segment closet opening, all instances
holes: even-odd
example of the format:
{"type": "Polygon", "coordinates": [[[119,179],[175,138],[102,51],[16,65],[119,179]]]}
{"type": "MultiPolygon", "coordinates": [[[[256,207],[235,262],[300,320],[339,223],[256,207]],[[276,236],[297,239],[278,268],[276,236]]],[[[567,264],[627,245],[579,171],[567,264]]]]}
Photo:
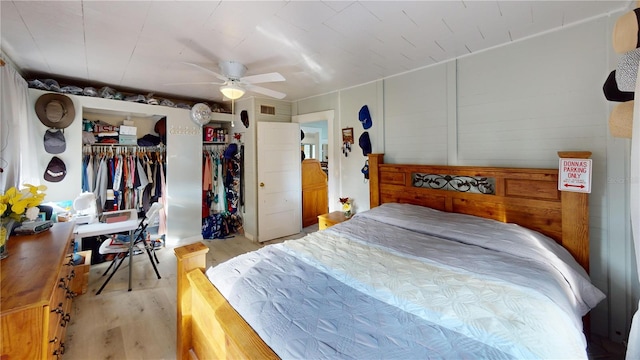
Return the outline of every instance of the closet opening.
{"type": "Polygon", "coordinates": [[[82,183],[78,193],[91,192],[95,195],[98,213],[122,210],[135,210],[139,218],[145,215],[155,201],[163,205],[157,223],[149,226],[159,236],[166,235],[166,177],[167,173],[166,152],[166,117],[162,115],[152,115],[87,108],[83,108],[82,139],[82,183]]]}
{"type": "Polygon", "coordinates": [[[202,239],[223,239],[243,232],[243,220],[239,208],[242,204],[243,167],[242,169],[244,147],[239,140],[230,138],[231,124],[224,122],[211,122],[203,127],[202,164],[202,239]]]}

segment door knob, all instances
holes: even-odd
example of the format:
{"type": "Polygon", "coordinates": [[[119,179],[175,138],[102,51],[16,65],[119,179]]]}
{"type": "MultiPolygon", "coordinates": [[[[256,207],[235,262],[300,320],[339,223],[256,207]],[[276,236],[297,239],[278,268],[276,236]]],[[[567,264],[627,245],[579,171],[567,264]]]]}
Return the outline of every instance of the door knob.
{"type": "Polygon", "coordinates": [[[262,181],[259,185],[260,187],[264,187],[264,183],[262,181]]]}

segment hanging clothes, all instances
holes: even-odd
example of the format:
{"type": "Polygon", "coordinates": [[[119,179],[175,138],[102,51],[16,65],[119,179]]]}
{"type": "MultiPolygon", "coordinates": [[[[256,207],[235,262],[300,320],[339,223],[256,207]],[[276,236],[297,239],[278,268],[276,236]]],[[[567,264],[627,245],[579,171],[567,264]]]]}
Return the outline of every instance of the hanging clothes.
{"type": "Polygon", "coordinates": [[[162,194],[157,179],[157,166],[162,160],[163,147],[154,147],[154,149],[140,149],[136,146],[126,147],[88,146],[84,148],[82,188],[83,191],[93,191],[104,211],[109,211],[115,209],[133,209],[146,212],[150,206],[150,203],[162,194]],[[115,197],[107,199],[107,190],[112,190],[115,197]],[[109,199],[109,206],[105,207],[109,199]],[[154,196],[149,195],[153,192],[154,196]]]}
{"type": "Polygon", "coordinates": [[[212,172],[211,155],[208,151],[204,154],[203,175],[202,188],[204,191],[208,191],[212,190],[212,172]]]}
{"type": "Polygon", "coordinates": [[[215,181],[214,201],[213,205],[212,210],[217,213],[222,213],[226,212],[226,193],[223,178],[224,178],[223,165],[223,159],[219,153],[215,160],[215,174],[216,172],[215,181]]]}
{"type": "Polygon", "coordinates": [[[226,147],[218,146],[214,148],[208,147],[203,152],[203,180],[203,189],[202,234],[205,239],[225,238],[231,234],[242,230],[242,220],[238,210],[240,195],[240,162],[242,155],[238,151],[237,144],[231,144],[226,147]]]}
{"type": "Polygon", "coordinates": [[[107,163],[104,157],[99,160],[98,173],[97,171],[96,182],[94,193],[97,200],[98,198],[98,203],[103,209],[106,202],[106,197],[108,182],[108,172],[107,163]]]}

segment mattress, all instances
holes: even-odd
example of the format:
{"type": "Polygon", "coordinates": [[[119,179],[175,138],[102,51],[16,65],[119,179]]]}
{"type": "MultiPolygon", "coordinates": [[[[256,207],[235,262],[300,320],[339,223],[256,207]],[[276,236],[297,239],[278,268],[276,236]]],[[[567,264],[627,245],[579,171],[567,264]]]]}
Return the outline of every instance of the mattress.
{"type": "Polygon", "coordinates": [[[602,292],[592,285],[586,273],[564,249],[542,234],[511,224],[405,204],[386,204],[358,214],[348,221],[298,239],[268,246],[232,259],[207,270],[207,276],[229,302],[274,352],[284,359],[443,358],[586,358],[586,341],[582,331],[581,317],[605,297],[602,292]]]}

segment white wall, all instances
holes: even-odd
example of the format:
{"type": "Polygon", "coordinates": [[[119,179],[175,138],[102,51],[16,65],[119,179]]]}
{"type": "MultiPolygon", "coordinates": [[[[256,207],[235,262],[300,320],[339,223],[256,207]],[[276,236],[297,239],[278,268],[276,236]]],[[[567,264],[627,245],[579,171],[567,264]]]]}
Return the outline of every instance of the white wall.
{"type": "MultiPolygon", "coordinates": [[[[384,151],[383,129],[385,125],[382,108],[382,80],[342,91],[340,93],[340,129],[347,128],[353,128],[354,143],[348,156],[334,152],[334,156],[339,158],[339,162],[341,178],[338,197],[348,197],[354,200],[353,205],[355,213],[369,209],[369,185],[361,171],[367,159],[359,145],[359,138],[366,130],[369,134],[373,153],[384,151]],[[372,127],[365,130],[359,119],[359,112],[363,105],[368,106],[372,121],[372,127]]],[[[341,132],[337,140],[341,143],[342,137],[341,132]]]]}
{"type": "MultiPolygon", "coordinates": [[[[606,234],[608,226],[606,190],[608,117],[608,107],[601,88],[608,73],[607,54],[611,48],[604,35],[607,31],[607,18],[597,20],[500,48],[458,61],[458,96],[459,157],[462,164],[517,166],[524,164],[536,167],[557,167],[557,150],[587,150],[593,153],[592,193],[589,198],[590,204],[591,275],[595,284],[610,295],[593,313],[594,329],[605,335],[609,332],[606,316],[610,301],[615,298],[626,298],[625,294],[608,287],[607,251],[609,240],[606,234]]],[[[625,333],[625,325],[613,325],[612,330],[625,333]]],[[[610,315],[615,316],[622,308],[610,308],[610,315]]]]}
{"type": "Polygon", "coordinates": [[[385,79],[384,84],[384,116],[386,120],[384,129],[385,153],[385,161],[393,163],[440,164],[447,164],[448,154],[448,123],[450,118],[448,111],[448,102],[455,102],[455,97],[449,97],[446,88],[456,86],[455,77],[448,76],[448,68],[452,65],[440,64],[417,71],[385,79]]]}
{"type": "MultiPolygon", "coordinates": [[[[296,102],[293,107],[295,115],[327,109],[336,109],[339,115],[334,122],[336,128],[353,127],[357,138],[363,131],[357,120],[357,108],[368,101],[374,122],[373,132],[383,139],[376,142],[372,139],[374,152],[384,152],[387,162],[433,163],[457,165],[481,165],[556,168],[558,163],[557,150],[589,150],[594,161],[592,192],[589,198],[590,208],[591,274],[593,282],[609,296],[592,313],[592,331],[618,341],[626,339],[630,320],[639,296],[628,216],[628,196],[629,140],[610,137],[607,125],[608,117],[612,107],[604,98],[602,86],[610,71],[615,69],[617,56],[612,54],[611,30],[617,16],[604,17],[458,59],[449,63],[439,64],[383,80],[381,87],[369,84],[296,102]],[[378,99],[377,92],[382,87],[384,96],[378,99]],[[383,118],[384,126],[380,129],[377,120],[383,118]]],[[[355,197],[358,204],[368,203],[367,185],[358,180],[364,157],[360,154],[349,158],[340,157],[340,195],[355,197]]]]}

